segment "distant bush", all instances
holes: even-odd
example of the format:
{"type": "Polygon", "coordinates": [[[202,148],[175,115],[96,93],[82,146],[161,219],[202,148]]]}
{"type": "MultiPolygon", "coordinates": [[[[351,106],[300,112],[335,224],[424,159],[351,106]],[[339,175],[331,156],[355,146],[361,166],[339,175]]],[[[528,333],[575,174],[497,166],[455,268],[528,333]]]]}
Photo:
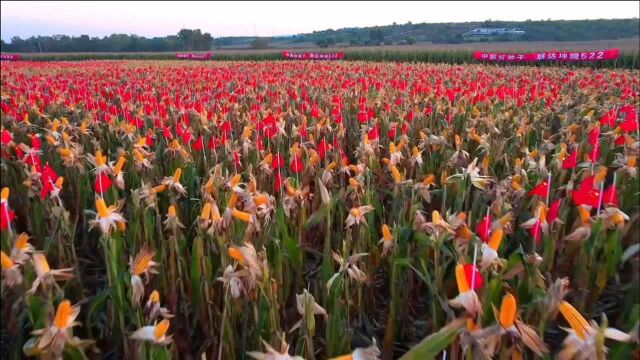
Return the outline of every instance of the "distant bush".
{"type": "Polygon", "coordinates": [[[335,39],[331,37],[327,37],[329,38],[324,38],[320,40],[316,41],[316,45],[317,45],[322,48],[326,48],[330,46],[335,44],[335,39]]]}
{"type": "Polygon", "coordinates": [[[270,39],[266,37],[258,37],[253,41],[251,45],[253,49],[268,49],[269,47],[269,45],[270,39]]]}
{"type": "Polygon", "coordinates": [[[410,45],[416,43],[416,38],[413,36],[407,36],[405,39],[406,43],[410,45]]]}

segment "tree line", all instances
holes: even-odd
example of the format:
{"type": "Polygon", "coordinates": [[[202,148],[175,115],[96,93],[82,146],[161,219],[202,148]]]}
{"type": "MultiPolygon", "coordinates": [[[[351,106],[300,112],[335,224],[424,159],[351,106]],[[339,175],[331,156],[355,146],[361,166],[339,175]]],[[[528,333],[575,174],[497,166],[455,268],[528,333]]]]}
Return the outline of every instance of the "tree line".
{"type": "Polygon", "coordinates": [[[163,37],[146,38],[135,35],[115,34],[101,38],[84,35],[76,37],[61,35],[32,37],[25,39],[15,36],[7,44],[2,40],[1,47],[2,52],[19,52],[24,53],[39,52],[151,52],[192,51],[204,51],[231,46],[250,47],[256,49],[266,49],[275,44],[282,46],[294,43],[313,43],[320,47],[376,45],[387,44],[411,44],[417,42],[448,43],[459,43],[473,41],[580,41],[607,40],[640,36],[640,22],[638,18],[624,19],[571,20],[501,21],[489,20],[482,22],[452,23],[411,23],[359,28],[330,29],[303,34],[271,38],[265,37],[220,37],[215,39],[208,33],[202,33],[200,29],[182,29],[177,34],[163,37]],[[518,36],[476,37],[466,36],[467,32],[474,28],[517,28],[523,30],[525,34],[518,36]]]}
{"type": "Polygon", "coordinates": [[[13,52],[26,53],[41,52],[45,53],[52,52],[154,52],[181,51],[207,51],[211,49],[213,42],[213,38],[209,32],[204,33],[199,29],[181,29],[177,34],[164,37],[147,38],[135,35],[121,34],[114,34],[100,38],[86,35],[74,36],[61,35],[45,36],[35,36],[25,39],[15,36],[11,38],[9,43],[1,41],[1,52],[13,52]]]}
{"type": "Polygon", "coordinates": [[[637,17],[626,19],[564,20],[547,20],[503,21],[488,20],[481,22],[453,23],[416,23],[408,22],[404,24],[394,23],[390,25],[361,28],[354,28],[330,29],[306,34],[296,37],[295,42],[312,42],[319,45],[348,44],[352,46],[389,44],[410,44],[417,41],[437,43],[457,43],[479,41],[579,41],[608,40],[640,36],[640,21],[637,17]],[[525,34],[518,36],[511,36],[474,38],[464,35],[469,31],[475,28],[517,28],[523,30],[525,34]]]}

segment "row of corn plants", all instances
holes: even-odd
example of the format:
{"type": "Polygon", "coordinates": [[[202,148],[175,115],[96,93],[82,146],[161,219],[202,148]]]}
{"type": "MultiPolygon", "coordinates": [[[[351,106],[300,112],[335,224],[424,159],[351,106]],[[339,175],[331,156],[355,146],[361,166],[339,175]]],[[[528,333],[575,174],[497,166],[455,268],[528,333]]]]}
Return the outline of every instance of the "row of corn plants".
{"type": "MultiPolygon", "coordinates": [[[[351,61],[380,61],[452,64],[476,63],[472,51],[463,50],[370,50],[344,49],[344,59],[351,61]]],[[[96,60],[175,60],[175,53],[65,53],[48,54],[22,54],[22,59],[30,61],[73,61],[96,60]]],[[[571,67],[610,68],[619,68],[640,69],[640,56],[638,51],[622,51],[617,59],[613,60],[572,63],[571,67]]],[[[280,51],[254,52],[249,50],[232,53],[219,53],[215,52],[211,60],[216,61],[269,61],[280,60],[282,56],[280,51]]],[[[557,62],[545,61],[534,64],[537,66],[558,66],[557,62]]],[[[530,62],[517,65],[531,66],[530,62]]],[[[517,53],[515,50],[510,53],[517,53]]]]}

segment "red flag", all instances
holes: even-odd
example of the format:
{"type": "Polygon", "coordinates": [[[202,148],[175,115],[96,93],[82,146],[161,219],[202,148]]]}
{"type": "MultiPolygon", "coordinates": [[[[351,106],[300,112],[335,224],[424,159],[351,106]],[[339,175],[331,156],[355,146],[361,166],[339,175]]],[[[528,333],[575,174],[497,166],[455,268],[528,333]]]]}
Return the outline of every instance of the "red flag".
{"type": "Polygon", "coordinates": [[[536,245],[539,245],[541,241],[541,236],[542,232],[541,223],[539,219],[534,225],[534,226],[529,229],[530,232],[532,237],[534,237],[536,245]]]}
{"type": "Polygon", "coordinates": [[[578,154],[577,148],[576,150],[565,158],[562,163],[562,168],[565,169],[573,169],[577,166],[578,154]]]}
{"type": "Polygon", "coordinates": [[[362,111],[357,114],[357,118],[360,123],[364,123],[368,122],[368,117],[366,112],[364,111],[362,111]]]}
{"type": "Polygon", "coordinates": [[[585,187],[581,187],[580,189],[574,190],[572,195],[575,206],[586,205],[597,208],[599,204],[599,191],[585,187]]]}
{"type": "Polygon", "coordinates": [[[41,146],[41,141],[38,135],[33,135],[31,138],[31,144],[33,149],[36,150],[40,150],[41,146]]]}
{"type": "Polygon", "coordinates": [[[626,118],[625,116],[625,121],[624,121],[620,124],[620,128],[626,133],[633,132],[638,130],[638,117],[636,113],[634,112],[628,112],[626,118]]]}
{"type": "Polygon", "coordinates": [[[6,145],[13,140],[13,136],[12,135],[8,130],[4,129],[3,129],[1,134],[1,138],[0,142],[5,145],[6,145]]]}
{"type": "Polygon", "coordinates": [[[271,165],[273,170],[276,170],[280,168],[284,165],[285,161],[283,156],[278,154],[279,155],[277,155],[273,157],[271,165]]]}
{"type": "Polygon", "coordinates": [[[203,136],[202,138],[201,134],[196,140],[194,144],[193,145],[193,150],[194,150],[199,152],[203,150],[204,146],[203,136]]]}
{"type": "Polygon", "coordinates": [[[49,164],[46,164],[42,170],[38,170],[40,173],[40,178],[42,185],[41,194],[41,198],[44,199],[54,190],[54,184],[59,177],[58,175],[49,164]]]}
{"type": "Polygon", "coordinates": [[[0,204],[0,230],[4,230],[8,228],[12,220],[16,218],[14,212],[9,210],[8,207],[8,202],[3,202],[1,203],[0,204]]]}
{"type": "Polygon", "coordinates": [[[491,219],[491,215],[489,214],[489,215],[484,217],[482,221],[478,223],[475,230],[477,234],[482,240],[483,242],[487,243],[489,240],[490,236],[491,224],[492,220],[491,219]]]}
{"type": "Polygon", "coordinates": [[[590,160],[594,163],[599,161],[601,154],[601,148],[599,143],[596,143],[593,147],[589,155],[590,160]]]}
{"type": "Polygon", "coordinates": [[[562,199],[558,199],[552,203],[549,208],[549,210],[547,216],[547,221],[550,223],[557,219],[559,215],[560,206],[561,206],[562,199]]]}
{"type": "Polygon", "coordinates": [[[388,132],[388,138],[391,140],[395,139],[396,135],[396,127],[394,126],[390,128],[388,132]]]}
{"type": "Polygon", "coordinates": [[[183,138],[183,143],[188,146],[191,141],[193,136],[192,135],[190,131],[185,131],[181,134],[182,140],[183,138]]]}
{"type": "Polygon", "coordinates": [[[578,187],[578,189],[594,189],[595,178],[594,174],[583,179],[578,187]]]}
{"type": "Polygon", "coordinates": [[[171,132],[169,127],[165,127],[163,130],[163,136],[167,139],[172,139],[173,137],[172,133],[171,132]]]}
{"type": "Polygon", "coordinates": [[[146,136],[146,145],[149,147],[153,147],[154,143],[154,137],[151,132],[148,132],[146,136]]]}
{"type": "Polygon", "coordinates": [[[368,133],[368,139],[372,141],[375,141],[379,139],[379,129],[377,123],[368,133]]]}
{"type": "Polygon", "coordinates": [[[599,121],[601,125],[607,125],[612,128],[614,128],[616,124],[617,117],[616,116],[616,112],[613,110],[611,110],[602,117],[599,121]]]}
{"type": "Polygon", "coordinates": [[[235,152],[234,153],[234,161],[237,167],[242,167],[241,158],[240,160],[240,155],[237,151],[235,152]]]}
{"type": "Polygon", "coordinates": [[[598,126],[591,130],[588,137],[589,141],[590,144],[594,145],[598,143],[598,141],[600,134],[600,127],[598,126]]]}
{"type": "Polygon", "coordinates": [[[548,181],[544,181],[538,185],[528,192],[528,196],[532,196],[536,195],[542,197],[542,198],[546,198],[547,194],[548,194],[550,189],[550,185],[548,181]]]}
{"type": "Polygon", "coordinates": [[[465,275],[468,283],[470,287],[474,284],[472,290],[482,288],[484,284],[484,280],[480,272],[476,266],[472,264],[465,264],[464,267],[465,275]]]}
{"type": "Polygon", "coordinates": [[[104,173],[101,173],[96,179],[94,186],[95,192],[99,194],[103,194],[104,192],[108,191],[112,184],[112,182],[108,175],[104,173]]]}
{"type": "Polygon", "coordinates": [[[317,150],[319,155],[322,160],[324,160],[326,156],[326,152],[330,150],[331,150],[331,145],[327,143],[325,138],[324,138],[318,143],[317,148],[317,150]]]}
{"type": "Polygon", "coordinates": [[[291,171],[295,174],[302,172],[304,169],[304,165],[301,158],[296,156],[291,162],[290,167],[291,171]]]}
{"type": "Polygon", "coordinates": [[[406,121],[402,126],[401,131],[403,135],[407,135],[409,129],[409,125],[406,121]]]}
{"type": "Polygon", "coordinates": [[[619,207],[619,200],[616,187],[614,183],[604,190],[602,200],[603,198],[602,203],[605,204],[611,204],[615,206],[615,207],[619,207]]]}

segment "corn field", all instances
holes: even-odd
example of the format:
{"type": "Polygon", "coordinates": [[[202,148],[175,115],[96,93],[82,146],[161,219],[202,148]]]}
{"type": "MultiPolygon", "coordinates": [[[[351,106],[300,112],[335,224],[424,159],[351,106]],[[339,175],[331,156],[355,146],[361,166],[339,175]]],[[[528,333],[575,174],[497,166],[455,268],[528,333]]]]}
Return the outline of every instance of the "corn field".
{"type": "MultiPolygon", "coordinates": [[[[640,78],[637,70],[517,66],[460,65],[351,61],[333,62],[229,61],[214,62],[132,60],[128,61],[1,62],[1,139],[2,357],[9,359],[354,359],[623,359],[639,357],[640,287],[640,185],[638,177],[640,78]]],[[[451,53],[447,62],[466,62],[463,55],[451,53]]]]}
{"type": "MultiPolygon", "coordinates": [[[[473,55],[473,51],[464,50],[370,50],[344,49],[344,59],[350,61],[375,61],[380,62],[389,61],[404,62],[458,64],[477,63],[473,55]]],[[[21,54],[22,59],[30,61],[73,61],[96,60],[176,60],[176,52],[158,52],[156,53],[91,53],[21,54]]],[[[621,52],[618,58],[614,60],[577,62],[569,65],[575,67],[608,68],[617,68],[640,69],[640,52],[626,50],[621,52]]],[[[269,61],[282,60],[281,51],[261,51],[242,50],[233,52],[214,52],[211,61],[269,61]]],[[[559,64],[552,62],[537,62],[534,66],[556,66],[559,64]]],[[[525,62],[516,66],[532,66],[532,64],[525,62]]]]}

